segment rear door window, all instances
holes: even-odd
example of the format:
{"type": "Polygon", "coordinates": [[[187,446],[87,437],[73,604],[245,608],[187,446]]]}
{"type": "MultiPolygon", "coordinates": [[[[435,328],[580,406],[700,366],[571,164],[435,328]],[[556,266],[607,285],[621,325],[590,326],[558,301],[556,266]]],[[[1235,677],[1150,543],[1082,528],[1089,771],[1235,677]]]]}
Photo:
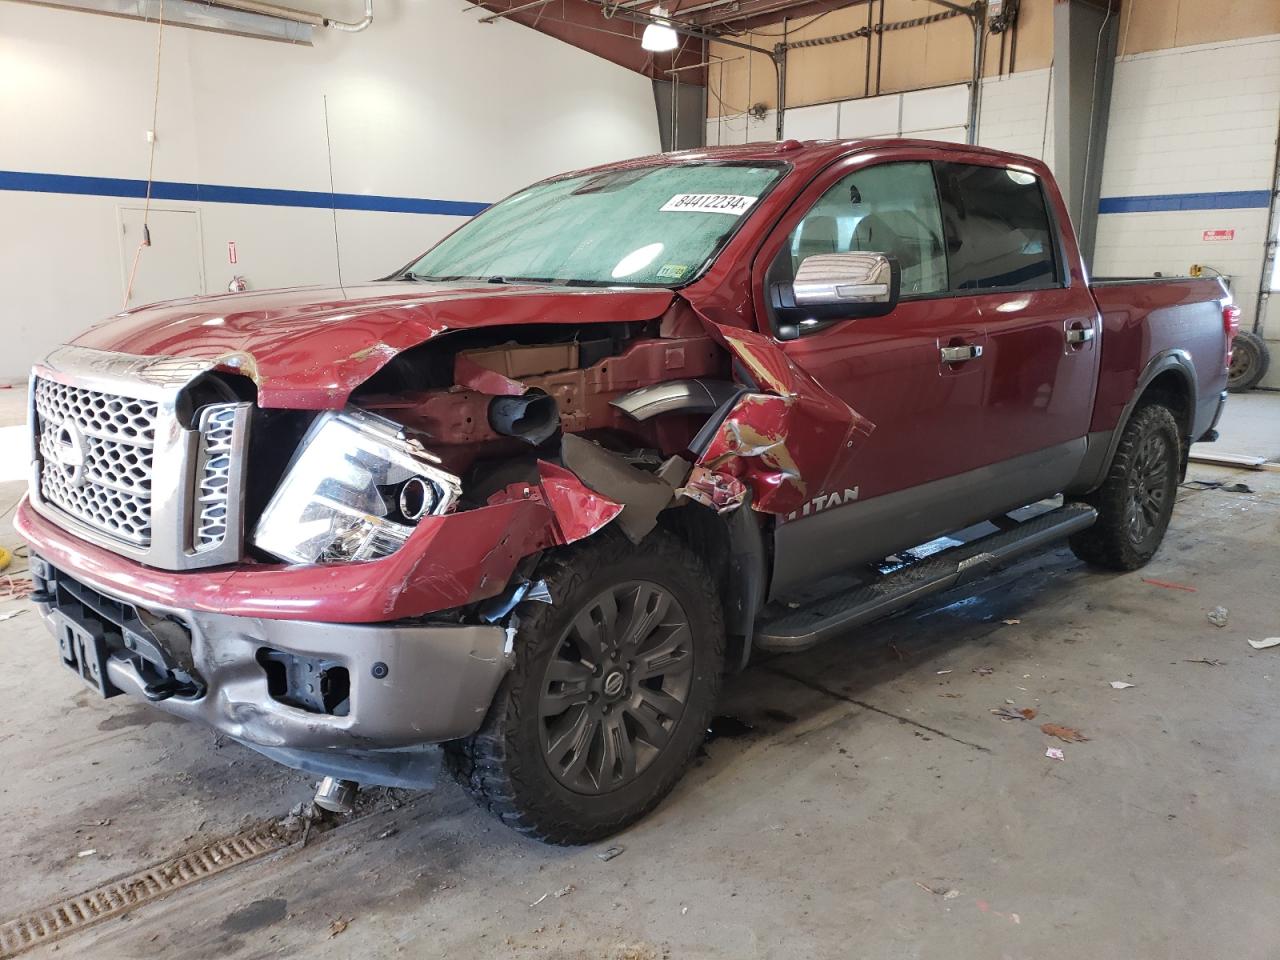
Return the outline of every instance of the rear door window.
{"type": "Polygon", "coordinates": [[[1054,232],[1039,179],[1028,172],[1013,169],[946,162],[936,163],[951,289],[955,291],[1043,289],[1060,285],[1060,273],[1055,253],[1054,232]]]}

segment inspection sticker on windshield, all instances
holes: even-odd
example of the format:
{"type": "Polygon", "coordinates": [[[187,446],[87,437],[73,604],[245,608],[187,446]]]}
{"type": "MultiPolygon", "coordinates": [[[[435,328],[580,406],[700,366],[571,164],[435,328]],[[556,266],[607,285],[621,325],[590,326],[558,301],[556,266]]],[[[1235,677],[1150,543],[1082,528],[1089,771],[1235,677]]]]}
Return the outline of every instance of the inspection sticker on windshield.
{"type": "Polygon", "coordinates": [[[717,213],[740,216],[746,212],[757,198],[751,196],[716,194],[676,194],[660,208],[660,212],[684,212],[717,213]]]}

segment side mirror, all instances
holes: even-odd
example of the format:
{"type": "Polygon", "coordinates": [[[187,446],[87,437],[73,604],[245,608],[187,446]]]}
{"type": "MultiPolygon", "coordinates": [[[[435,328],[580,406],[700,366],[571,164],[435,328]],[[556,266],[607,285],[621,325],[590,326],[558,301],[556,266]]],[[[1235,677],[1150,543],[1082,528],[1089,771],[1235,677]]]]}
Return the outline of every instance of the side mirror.
{"type": "Polygon", "coordinates": [[[774,306],[779,322],[779,334],[784,339],[790,339],[807,330],[824,325],[823,321],[886,315],[893,310],[900,297],[900,266],[896,258],[881,253],[851,252],[809,256],[802,261],[791,284],[776,283],[773,290],[774,306]]]}

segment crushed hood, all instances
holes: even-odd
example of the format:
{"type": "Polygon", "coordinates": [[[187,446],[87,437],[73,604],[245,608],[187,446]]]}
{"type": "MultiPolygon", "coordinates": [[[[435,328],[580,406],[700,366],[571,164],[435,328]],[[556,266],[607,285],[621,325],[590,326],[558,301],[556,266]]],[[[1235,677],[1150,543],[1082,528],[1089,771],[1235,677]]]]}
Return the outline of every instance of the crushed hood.
{"type": "Polygon", "coordinates": [[[390,281],[337,287],[311,287],[176,300],[130,310],[96,325],[74,340],[75,346],[142,356],[171,356],[211,361],[220,368],[244,373],[256,382],[261,406],[303,409],[335,409],[344,406],[351,392],[399,353],[451,330],[538,323],[581,324],[646,321],[661,316],[675,296],[666,289],[580,288],[538,284],[430,283],[390,281]]]}

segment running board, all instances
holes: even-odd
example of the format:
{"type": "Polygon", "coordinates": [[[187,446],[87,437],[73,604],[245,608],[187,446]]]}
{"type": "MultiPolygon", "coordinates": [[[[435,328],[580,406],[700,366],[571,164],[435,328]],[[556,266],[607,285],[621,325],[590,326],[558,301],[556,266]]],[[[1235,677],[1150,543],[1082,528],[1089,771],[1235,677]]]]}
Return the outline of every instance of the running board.
{"type": "Polygon", "coordinates": [[[1069,504],[1019,523],[1015,526],[939,553],[852,590],[824,597],[805,607],[793,610],[783,607],[777,618],[768,618],[768,608],[760,614],[754,644],[757,649],[774,652],[796,652],[894,612],[922,598],[979,579],[1015,558],[1092,526],[1098,514],[1086,504],[1069,504]]]}

